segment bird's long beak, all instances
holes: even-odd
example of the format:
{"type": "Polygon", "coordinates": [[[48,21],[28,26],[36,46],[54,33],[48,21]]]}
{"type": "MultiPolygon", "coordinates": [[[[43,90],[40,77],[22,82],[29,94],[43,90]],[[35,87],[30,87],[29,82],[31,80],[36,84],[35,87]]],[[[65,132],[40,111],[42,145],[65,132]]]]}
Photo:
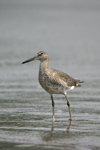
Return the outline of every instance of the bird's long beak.
{"type": "Polygon", "coordinates": [[[37,59],[37,57],[32,57],[34,58],[31,58],[23,62],[22,63],[22,64],[27,63],[29,62],[37,59]]]}

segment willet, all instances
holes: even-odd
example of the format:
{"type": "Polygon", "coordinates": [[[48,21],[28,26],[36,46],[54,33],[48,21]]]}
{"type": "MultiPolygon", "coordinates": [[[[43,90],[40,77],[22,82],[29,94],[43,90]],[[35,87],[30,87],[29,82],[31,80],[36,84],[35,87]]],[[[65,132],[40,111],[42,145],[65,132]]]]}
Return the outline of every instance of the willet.
{"type": "Polygon", "coordinates": [[[49,93],[51,97],[53,113],[53,122],[55,121],[54,110],[54,105],[53,94],[63,94],[65,97],[67,101],[68,108],[69,110],[70,120],[72,120],[71,114],[70,103],[67,97],[67,91],[74,89],[74,87],[82,86],[78,83],[83,83],[83,81],[77,80],[71,77],[65,73],[61,72],[61,71],[48,67],[49,58],[47,53],[45,51],[41,51],[39,52],[38,52],[36,56],[27,60],[23,62],[22,63],[22,64],[27,63],[34,60],[39,60],[40,62],[39,73],[39,77],[38,75],[39,82],[43,89],[49,93]]]}

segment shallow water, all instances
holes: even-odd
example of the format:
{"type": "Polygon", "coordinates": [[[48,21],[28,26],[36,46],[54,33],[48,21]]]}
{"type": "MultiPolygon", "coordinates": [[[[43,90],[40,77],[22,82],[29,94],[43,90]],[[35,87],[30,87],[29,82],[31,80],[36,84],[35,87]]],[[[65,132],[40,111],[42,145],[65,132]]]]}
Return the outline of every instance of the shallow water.
{"type": "Polygon", "coordinates": [[[100,81],[100,41],[99,43],[100,35],[100,1],[84,1],[84,3],[78,0],[64,1],[34,1],[29,0],[28,2],[24,1],[9,0],[9,1],[0,1],[0,20],[1,24],[0,27],[0,149],[14,149],[12,150],[23,149],[27,150],[36,149],[55,149],[96,150],[100,149],[100,81]],[[38,82],[38,76],[39,62],[35,61],[28,64],[22,65],[21,63],[25,60],[35,55],[39,50],[45,50],[49,55],[50,59],[49,66],[58,69],[67,73],[73,77],[84,81],[82,87],[74,89],[73,91],[68,92],[68,96],[71,106],[72,118],[72,122],[69,121],[69,115],[65,97],[62,95],[54,95],[55,105],[55,116],[56,120],[54,124],[52,124],[52,109],[50,97],[40,86],[38,82]]]}

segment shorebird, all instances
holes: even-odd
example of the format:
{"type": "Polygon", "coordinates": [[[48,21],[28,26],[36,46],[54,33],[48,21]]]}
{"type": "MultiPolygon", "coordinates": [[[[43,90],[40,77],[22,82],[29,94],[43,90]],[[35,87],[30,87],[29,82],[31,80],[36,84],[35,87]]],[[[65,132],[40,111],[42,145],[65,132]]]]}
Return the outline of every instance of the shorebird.
{"type": "Polygon", "coordinates": [[[40,61],[39,74],[38,79],[40,84],[44,90],[50,94],[52,103],[53,120],[53,122],[55,121],[54,110],[54,105],[53,94],[63,94],[65,97],[66,98],[69,111],[70,119],[68,120],[72,120],[71,114],[70,103],[67,97],[67,91],[72,90],[76,87],[82,86],[78,83],[83,83],[83,81],[77,80],[71,77],[65,73],[55,69],[48,67],[49,58],[47,53],[45,51],[41,51],[39,52],[38,52],[36,56],[27,60],[23,62],[22,63],[22,64],[27,63],[34,60],[38,60],[40,61]]]}

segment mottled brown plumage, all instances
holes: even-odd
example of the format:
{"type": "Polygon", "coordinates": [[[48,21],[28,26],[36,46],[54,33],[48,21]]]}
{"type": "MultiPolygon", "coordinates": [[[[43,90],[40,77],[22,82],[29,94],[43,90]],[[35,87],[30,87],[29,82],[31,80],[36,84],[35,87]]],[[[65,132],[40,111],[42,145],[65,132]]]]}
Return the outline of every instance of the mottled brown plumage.
{"type": "Polygon", "coordinates": [[[43,89],[47,91],[51,96],[53,111],[53,122],[55,121],[54,114],[54,103],[52,94],[61,94],[65,95],[66,101],[67,99],[67,104],[69,109],[70,119],[71,121],[71,114],[70,105],[69,101],[67,97],[67,92],[68,90],[72,90],[75,87],[82,86],[78,83],[83,83],[82,81],[74,79],[68,75],[67,74],[55,69],[48,67],[48,63],[49,59],[48,55],[45,51],[42,51],[38,52],[36,56],[33,58],[27,60],[23,62],[23,64],[29,62],[33,60],[38,60],[40,61],[39,74],[38,78],[39,80],[40,85],[44,88],[43,89]]]}

